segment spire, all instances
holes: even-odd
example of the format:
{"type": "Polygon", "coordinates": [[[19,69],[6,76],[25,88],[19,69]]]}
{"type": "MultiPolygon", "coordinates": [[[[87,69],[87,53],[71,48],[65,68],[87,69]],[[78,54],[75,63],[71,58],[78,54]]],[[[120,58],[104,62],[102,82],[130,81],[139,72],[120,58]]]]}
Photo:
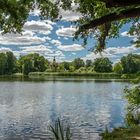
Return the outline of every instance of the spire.
{"type": "Polygon", "coordinates": [[[54,63],[56,63],[56,59],[54,55],[53,62],[54,63]]]}
{"type": "Polygon", "coordinates": [[[52,64],[53,70],[54,71],[56,71],[56,59],[55,52],[54,50],[54,55],[52,64]]]}

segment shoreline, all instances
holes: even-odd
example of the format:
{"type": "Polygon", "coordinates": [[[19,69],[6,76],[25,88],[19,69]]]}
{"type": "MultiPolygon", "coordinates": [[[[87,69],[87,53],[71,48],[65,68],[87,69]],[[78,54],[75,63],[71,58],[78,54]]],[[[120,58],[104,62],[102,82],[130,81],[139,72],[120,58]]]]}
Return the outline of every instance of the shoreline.
{"type": "Polygon", "coordinates": [[[9,75],[0,75],[0,81],[90,81],[88,82],[95,80],[95,81],[108,82],[112,81],[119,82],[131,82],[135,81],[136,77],[136,75],[134,74],[130,76],[125,76],[120,74],[110,73],[80,73],[64,72],[66,73],[58,72],[50,72],[52,73],[44,72],[32,72],[28,74],[30,75],[24,75],[21,73],[17,73],[9,75]]]}

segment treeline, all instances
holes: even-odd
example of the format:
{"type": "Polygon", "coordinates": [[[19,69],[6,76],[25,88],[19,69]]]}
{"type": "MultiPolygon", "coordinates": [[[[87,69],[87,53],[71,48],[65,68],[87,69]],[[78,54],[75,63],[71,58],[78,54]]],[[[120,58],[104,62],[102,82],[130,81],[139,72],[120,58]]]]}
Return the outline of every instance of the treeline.
{"type": "Polygon", "coordinates": [[[117,63],[113,65],[113,63],[107,58],[98,58],[93,61],[89,60],[86,60],[86,62],[79,58],[74,59],[72,62],[64,62],[58,63],[54,60],[53,62],[50,62],[42,56],[36,53],[32,54],[29,54],[25,56],[22,56],[18,59],[14,56],[12,52],[7,52],[5,53],[0,53],[0,75],[18,73],[22,73],[26,75],[27,75],[31,72],[74,72],[83,73],[81,72],[87,73],[91,73],[95,72],[102,73],[109,73],[113,72],[119,74],[127,74],[136,73],[140,72],[140,55],[132,54],[128,54],[128,55],[121,58],[120,62],[117,63]]]}
{"type": "Polygon", "coordinates": [[[47,66],[47,62],[48,62],[44,57],[39,55],[40,54],[31,54],[24,56],[22,56],[18,59],[16,58],[12,52],[8,52],[4,53],[0,53],[0,75],[10,74],[17,73],[22,73],[26,75],[30,72],[34,72],[38,71],[42,72],[46,70],[47,66]]]}

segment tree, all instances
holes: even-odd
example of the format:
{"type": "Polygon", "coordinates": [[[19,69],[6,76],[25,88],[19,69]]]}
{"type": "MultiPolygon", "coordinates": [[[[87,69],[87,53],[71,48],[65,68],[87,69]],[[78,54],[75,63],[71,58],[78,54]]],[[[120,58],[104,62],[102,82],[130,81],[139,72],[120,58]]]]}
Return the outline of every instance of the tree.
{"type": "Polygon", "coordinates": [[[123,72],[123,68],[121,62],[119,62],[115,64],[113,68],[113,71],[118,74],[122,74],[123,72]]]}
{"type": "Polygon", "coordinates": [[[135,47],[140,47],[140,23],[136,23],[134,22],[129,32],[130,35],[134,35],[136,37],[135,40],[130,41],[132,42],[132,45],[133,43],[135,47]]]}
{"type": "MultiPolygon", "coordinates": [[[[77,22],[75,22],[78,27],[79,27],[75,37],[76,38],[80,37],[84,39],[84,43],[86,43],[86,41],[89,35],[93,36],[97,41],[97,45],[96,46],[98,51],[102,51],[106,46],[106,40],[113,37],[117,37],[119,34],[119,30],[125,23],[130,22],[139,23],[140,12],[140,1],[138,0],[83,0],[58,0],[60,1],[44,0],[1,0],[0,11],[0,26],[2,31],[3,29],[5,33],[8,32],[21,32],[22,28],[28,17],[30,10],[34,10],[36,8],[40,9],[41,13],[40,18],[44,19],[48,18],[52,20],[57,19],[57,20],[61,18],[63,16],[59,14],[59,9],[70,10],[74,10],[72,7],[73,3],[75,3],[76,7],[75,11],[80,12],[82,16],[77,22]]],[[[139,27],[139,24],[134,24],[138,27],[139,27]]]]}
{"type": "MultiPolygon", "coordinates": [[[[32,0],[1,0],[0,9],[0,23],[1,31],[2,29],[5,33],[10,32],[21,32],[22,30],[22,28],[27,19],[29,15],[30,11],[35,10],[33,9],[37,8],[41,10],[41,18],[47,18],[56,19],[58,16],[58,8],[59,8],[57,4],[60,4],[57,1],[55,2],[51,0],[32,0]]],[[[63,3],[62,1],[61,6],[63,3]]]]}
{"type": "Polygon", "coordinates": [[[28,58],[25,58],[23,62],[22,68],[22,72],[26,75],[27,75],[31,72],[34,72],[34,69],[32,61],[28,58]]]}
{"type": "Polygon", "coordinates": [[[39,56],[39,54],[35,54],[37,53],[31,55],[33,63],[34,71],[38,71],[42,72],[46,70],[46,61],[44,57],[43,56],[39,56]]]}
{"type": "Polygon", "coordinates": [[[47,67],[46,66],[47,61],[46,61],[44,57],[39,55],[40,54],[35,53],[33,54],[29,54],[25,56],[22,56],[19,60],[21,70],[22,69],[21,71],[26,75],[28,75],[29,72],[41,72],[45,71],[47,67]]]}
{"type": "Polygon", "coordinates": [[[121,58],[121,62],[123,69],[123,73],[135,73],[139,71],[140,71],[140,56],[135,54],[128,54],[128,55],[121,58]]]}
{"type": "Polygon", "coordinates": [[[133,88],[125,88],[124,92],[125,94],[126,99],[127,99],[129,104],[128,104],[127,108],[128,112],[126,115],[127,125],[130,126],[138,126],[140,121],[140,114],[139,110],[140,102],[140,86],[136,85],[138,86],[133,86],[133,88]]]}
{"type": "Polygon", "coordinates": [[[71,65],[69,68],[70,73],[71,72],[74,72],[75,71],[75,67],[71,65]]]}
{"type": "Polygon", "coordinates": [[[97,58],[96,60],[95,58],[94,65],[94,70],[97,72],[112,72],[112,62],[107,58],[97,58]]]}
{"type": "Polygon", "coordinates": [[[64,70],[70,70],[70,62],[63,62],[64,68],[64,70]]]}
{"type": "Polygon", "coordinates": [[[5,74],[5,70],[6,66],[7,58],[5,53],[0,53],[0,75],[1,75],[5,74]]]}
{"type": "Polygon", "coordinates": [[[12,52],[7,52],[5,53],[0,53],[0,74],[3,74],[1,75],[6,74],[13,74],[11,73],[15,72],[16,64],[16,58],[13,54],[12,52]]]}
{"type": "Polygon", "coordinates": [[[9,51],[10,52],[6,52],[7,61],[6,64],[5,73],[7,74],[11,74],[15,71],[16,67],[16,58],[13,53],[9,51]]]}
{"type": "Polygon", "coordinates": [[[86,67],[88,67],[92,66],[92,61],[90,60],[86,60],[86,67]]]}
{"type": "Polygon", "coordinates": [[[76,58],[76,60],[75,58],[73,62],[72,62],[75,68],[75,69],[79,69],[80,67],[84,67],[85,65],[84,61],[82,59],[78,58],[76,58]]]}
{"type": "Polygon", "coordinates": [[[102,51],[106,46],[106,40],[110,39],[111,38],[118,37],[119,35],[119,29],[126,23],[130,22],[137,23],[139,22],[140,10],[140,2],[137,0],[137,3],[131,1],[127,2],[124,0],[121,2],[118,0],[90,0],[82,1],[84,0],[80,0],[77,2],[79,5],[78,11],[83,15],[81,19],[78,22],[80,26],[76,34],[76,38],[84,38],[86,44],[86,41],[89,35],[93,36],[97,41],[96,47],[97,49],[97,51],[102,51]]]}

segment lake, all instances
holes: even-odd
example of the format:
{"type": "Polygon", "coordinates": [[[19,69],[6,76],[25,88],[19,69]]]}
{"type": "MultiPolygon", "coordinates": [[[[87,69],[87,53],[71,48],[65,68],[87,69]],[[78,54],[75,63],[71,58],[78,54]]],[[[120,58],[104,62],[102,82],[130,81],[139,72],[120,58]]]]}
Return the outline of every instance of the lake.
{"type": "Polygon", "coordinates": [[[99,133],[101,133],[106,127],[110,129],[120,126],[124,125],[125,108],[127,103],[123,96],[123,89],[130,83],[121,81],[109,80],[96,80],[92,78],[51,78],[43,80],[34,80],[36,79],[29,80],[25,79],[15,80],[0,80],[0,139],[5,139],[17,137],[17,136],[24,140],[23,136],[29,136],[34,137],[34,139],[38,138],[43,139],[46,135],[49,125],[53,123],[58,117],[61,119],[64,124],[70,123],[73,134],[74,139],[80,139],[78,140],[87,139],[98,139],[99,133]]]}

